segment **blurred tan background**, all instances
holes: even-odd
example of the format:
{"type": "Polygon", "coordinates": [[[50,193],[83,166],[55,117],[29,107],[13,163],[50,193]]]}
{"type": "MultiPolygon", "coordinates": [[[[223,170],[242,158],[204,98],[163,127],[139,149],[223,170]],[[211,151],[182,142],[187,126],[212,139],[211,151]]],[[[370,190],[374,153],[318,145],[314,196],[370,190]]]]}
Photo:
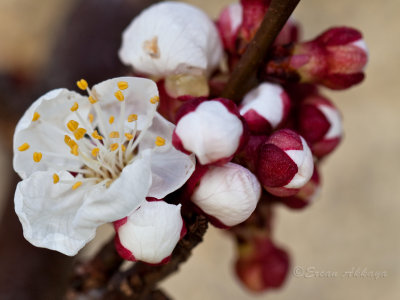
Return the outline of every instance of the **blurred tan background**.
{"type": "MultiPolygon", "coordinates": [[[[232,271],[234,252],[233,242],[222,231],[211,228],[206,235],[205,242],[195,249],[193,257],[182,267],[180,272],[161,284],[174,299],[186,300],[209,299],[314,299],[331,300],[344,299],[385,300],[400,299],[400,238],[398,233],[400,226],[400,116],[399,86],[400,50],[400,1],[308,0],[300,3],[294,15],[302,23],[304,38],[311,38],[327,28],[336,25],[347,25],[361,29],[370,51],[370,61],[367,67],[367,77],[363,84],[343,92],[326,92],[342,111],[344,117],[345,139],[337,151],[332,154],[322,167],[323,187],[319,200],[303,212],[293,212],[281,207],[278,213],[276,228],[276,238],[280,245],[290,250],[292,257],[292,267],[309,268],[322,272],[338,272],[337,278],[323,278],[315,273],[308,278],[290,274],[283,289],[256,296],[244,291],[236,281],[232,271]],[[353,269],[387,273],[386,278],[344,278],[340,275],[353,269]]],[[[0,70],[29,69],[31,73],[40,72],[50,52],[52,39],[56,34],[65,14],[74,1],[52,0],[0,0],[0,70]]],[[[10,171],[10,159],[4,150],[5,146],[10,141],[0,140],[0,197],[7,186],[10,171]]],[[[190,2],[204,9],[213,17],[217,16],[219,9],[232,1],[190,0],[190,2]]]]}

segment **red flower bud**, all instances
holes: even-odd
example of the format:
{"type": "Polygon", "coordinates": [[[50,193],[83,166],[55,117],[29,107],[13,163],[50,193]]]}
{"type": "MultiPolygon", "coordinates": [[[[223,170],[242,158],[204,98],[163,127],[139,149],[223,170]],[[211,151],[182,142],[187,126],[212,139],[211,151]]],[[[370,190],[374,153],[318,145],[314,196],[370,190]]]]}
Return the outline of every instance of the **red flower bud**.
{"type": "Polygon", "coordinates": [[[295,195],[311,178],[313,171],[313,160],[311,152],[305,140],[299,135],[293,131],[288,129],[276,131],[260,148],[257,169],[257,175],[261,183],[267,191],[274,195],[282,197],[295,195]]]}
{"type": "Polygon", "coordinates": [[[268,63],[266,69],[266,76],[272,79],[292,82],[311,83],[318,83],[332,89],[345,89],[362,81],[364,77],[363,70],[367,62],[368,56],[368,52],[364,41],[361,34],[358,30],[346,27],[338,27],[327,30],[315,39],[311,41],[284,47],[276,47],[271,59],[268,63]]]}
{"type": "Polygon", "coordinates": [[[317,94],[309,96],[304,100],[300,106],[298,118],[298,128],[299,132],[305,139],[308,143],[314,155],[320,158],[332,152],[340,142],[342,137],[342,123],[340,113],[331,101],[317,94]]]}
{"type": "Polygon", "coordinates": [[[269,238],[262,239],[256,238],[248,242],[239,244],[239,256],[236,262],[235,269],[237,276],[246,287],[251,290],[257,292],[261,292],[270,289],[281,287],[287,276],[290,264],[289,259],[289,255],[282,249],[275,246],[269,238]]]}

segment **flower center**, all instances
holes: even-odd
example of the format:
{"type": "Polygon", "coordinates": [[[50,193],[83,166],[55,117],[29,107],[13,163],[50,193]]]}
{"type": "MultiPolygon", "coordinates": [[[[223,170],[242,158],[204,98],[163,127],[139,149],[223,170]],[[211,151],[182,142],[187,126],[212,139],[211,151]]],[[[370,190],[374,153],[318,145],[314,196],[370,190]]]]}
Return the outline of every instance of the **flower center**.
{"type": "MultiPolygon", "coordinates": [[[[71,186],[74,190],[80,187],[84,182],[91,182],[96,184],[101,183],[108,187],[114,180],[118,178],[124,167],[133,161],[138,151],[137,147],[149,128],[156,111],[159,100],[159,96],[154,96],[149,101],[154,105],[149,113],[147,120],[148,124],[141,130],[137,129],[138,115],[134,113],[127,115],[126,108],[124,91],[129,88],[128,83],[124,81],[118,82],[118,89],[114,95],[116,99],[120,104],[120,111],[119,116],[108,116],[100,105],[98,97],[89,89],[86,81],[82,79],[76,83],[80,89],[88,92],[88,99],[93,109],[93,114],[89,113],[86,119],[80,113],[79,103],[74,102],[70,109],[76,116],[66,123],[67,133],[64,137],[64,143],[70,148],[70,154],[77,157],[82,164],[80,168],[66,170],[75,176],[75,180],[71,181],[71,186]],[[125,126],[126,122],[130,123],[134,126],[125,126]]],[[[40,152],[34,152],[33,159],[36,163],[40,162],[43,154],[40,152]]],[[[164,146],[165,140],[161,137],[157,137],[155,141],[155,146],[164,146]]],[[[59,179],[59,174],[53,174],[53,183],[66,182],[59,179]]],[[[29,149],[30,145],[25,143],[18,148],[19,151],[25,151],[29,149]]],[[[39,114],[35,112],[32,121],[36,121],[40,118],[39,114]]]]}

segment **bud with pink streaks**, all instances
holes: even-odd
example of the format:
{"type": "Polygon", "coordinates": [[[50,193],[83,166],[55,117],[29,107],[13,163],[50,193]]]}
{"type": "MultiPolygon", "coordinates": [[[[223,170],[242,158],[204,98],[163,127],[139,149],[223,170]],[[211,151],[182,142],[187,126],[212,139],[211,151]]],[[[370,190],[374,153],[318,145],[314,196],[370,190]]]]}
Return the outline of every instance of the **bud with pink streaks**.
{"type": "Polygon", "coordinates": [[[286,197],[294,195],[308,182],[312,175],[314,166],[312,154],[305,140],[299,135],[293,131],[288,129],[283,129],[272,134],[264,144],[260,146],[257,170],[257,176],[261,183],[267,191],[276,196],[282,197],[286,197]]]}
{"type": "Polygon", "coordinates": [[[326,31],[312,41],[301,43],[283,47],[276,47],[271,59],[267,64],[265,71],[268,78],[285,82],[317,83],[336,90],[345,89],[361,82],[365,76],[363,72],[367,62],[368,56],[368,50],[360,32],[355,29],[347,27],[336,27],[326,31]]]}
{"type": "Polygon", "coordinates": [[[282,87],[276,84],[264,82],[260,85],[246,94],[241,104],[240,113],[244,118],[246,120],[250,130],[258,134],[271,132],[272,130],[276,128],[285,121],[289,113],[290,107],[290,100],[287,94],[282,87]]]}
{"type": "Polygon", "coordinates": [[[318,94],[314,94],[305,98],[300,106],[298,118],[298,127],[299,133],[303,136],[310,146],[313,153],[316,157],[320,158],[332,152],[340,142],[342,137],[342,120],[339,112],[332,102],[318,94]]]}
{"type": "Polygon", "coordinates": [[[238,244],[238,252],[239,256],[236,262],[235,269],[237,275],[241,282],[249,289],[255,292],[260,292],[281,287],[286,279],[290,265],[289,256],[286,251],[275,246],[271,239],[268,237],[256,237],[249,241],[243,241],[238,244]]]}

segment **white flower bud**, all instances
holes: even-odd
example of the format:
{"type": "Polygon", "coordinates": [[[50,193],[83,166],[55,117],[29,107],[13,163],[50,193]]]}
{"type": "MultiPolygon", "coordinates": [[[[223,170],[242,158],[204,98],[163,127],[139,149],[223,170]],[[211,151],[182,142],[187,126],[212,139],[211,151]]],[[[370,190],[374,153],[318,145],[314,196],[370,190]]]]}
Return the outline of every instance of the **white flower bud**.
{"type": "Polygon", "coordinates": [[[176,245],[180,239],[184,224],[180,212],[181,205],[176,206],[162,201],[153,201],[151,202],[145,201],[140,208],[133,212],[131,215],[115,224],[118,236],[116,247],[120,255],[124,258],[129,260],[142,261],[154,264],[164,262],[168,259],[176,245]]]}
{"type": "Polygon", "coordinates": [[[192,202],[196,204],[204,213],[216,219],[224,225],[230,227],[238,224],[246,220],[255,209],[261,194],[261,187],[255,175],[245,168],[239,165],[232,163],[228,163],[223,166],[214,166],[209,169],[201,179],[199,184],[194,191],[191,198],[192,202]]]}
{"type": "Polygon", "coordinates": [[[123,40],[119,55],[123,63],[132,66],[135,71],[159,77],[176,74],[209,74],[218,66],[222,57],[222,47],[216,26],[206,14],[195,7],[188,4],[176,2],[164,2],[150,6],[136,17],[123,33],[123,40]]]}

